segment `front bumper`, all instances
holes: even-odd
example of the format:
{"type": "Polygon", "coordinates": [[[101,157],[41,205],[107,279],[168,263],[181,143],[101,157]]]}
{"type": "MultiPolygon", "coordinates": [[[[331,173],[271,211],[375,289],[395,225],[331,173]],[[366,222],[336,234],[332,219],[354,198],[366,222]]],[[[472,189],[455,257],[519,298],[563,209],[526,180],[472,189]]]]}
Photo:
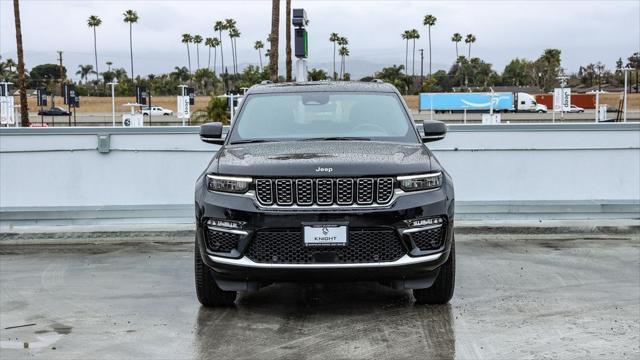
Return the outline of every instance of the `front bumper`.
{"type": "Polygon", "coordinates": [[[388,207],[371,209],[356,208],[324,209],[261,209],[250,197],[210,192],[200,188],[196,195],[196,213],[198,228],[198,244],[205,264],[212,269],[214,277],[222,288],[237,290],[248,289],[272,282],[307,281],[381,281],[402,282],[401,287],[420,288],[430,286],[439,267],[447,260],[453,235],[454,200],[446,185],[434,191],[412,193],[397,197],[388,207]],[[350,263],[325,261],[302,263],[259,262],[247,256],[247,250],[258,232],[267,230],[301,228],[301,224],[307,222],[346,223],[353,229],[391,229],[397,233],[405,248],[401,257],[387,261],[366,261],[350,263]],[[416,247],[407,235],[418,227],[409,227],[405,220],[438,217],[445,219],[443,226],[443,241],[441,247],[424,251],[416,247]],[[237,248],[227,252],[213,252],[206,244],[206,221],[211,218],[244,222],[243,229],[228,229],[216,227],[216,231],[227,231],[240,237],[237,248]]]}

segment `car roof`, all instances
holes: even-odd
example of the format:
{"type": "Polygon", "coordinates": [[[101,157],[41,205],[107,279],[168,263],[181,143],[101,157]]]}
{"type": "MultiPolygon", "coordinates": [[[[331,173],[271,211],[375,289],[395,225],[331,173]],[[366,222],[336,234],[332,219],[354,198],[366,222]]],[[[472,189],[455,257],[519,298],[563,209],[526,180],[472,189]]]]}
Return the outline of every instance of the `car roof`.
{"type": "Polygon", "coordinates": [[[281,93],[316,92],[372,92],[395,93],[397,92],[396,88],[390,84],[379,82],[340,81],[311,81],[309,82],[299,82],[277,83],[260,84],[252,86],[246,93],[246,95],[255,94],[281,93]]]}

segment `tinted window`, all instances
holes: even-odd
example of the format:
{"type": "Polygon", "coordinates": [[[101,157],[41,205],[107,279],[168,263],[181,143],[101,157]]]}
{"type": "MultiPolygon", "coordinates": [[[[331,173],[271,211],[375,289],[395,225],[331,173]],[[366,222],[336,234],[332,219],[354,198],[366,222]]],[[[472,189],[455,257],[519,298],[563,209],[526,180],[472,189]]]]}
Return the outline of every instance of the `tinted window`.
{"type": "Polygon", "coordinates": [[[414,130],[397,95],[393,93],[306,92],[304,93],[255,94],[247,97],[230,138],[230,142],[246,140],[267,140],[274,141],[299,140],[330,137],[354,137],[375,140],[399,142],[419,142],[414,130]]]}

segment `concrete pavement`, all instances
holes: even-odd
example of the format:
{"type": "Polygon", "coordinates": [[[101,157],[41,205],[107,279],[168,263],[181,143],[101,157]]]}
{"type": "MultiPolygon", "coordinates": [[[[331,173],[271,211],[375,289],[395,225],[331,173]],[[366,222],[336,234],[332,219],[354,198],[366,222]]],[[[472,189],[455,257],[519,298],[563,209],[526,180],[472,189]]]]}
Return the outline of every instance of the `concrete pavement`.
{"type": "Polygon", "coordinates": [[[528,240],[519,234],[495,240],[493,235],[462,234],[458,236],[458,264],[456,292],[450,306],[416,306],[410,293],[368,283],[326,284],[277,284],[250,294],[242,294],[233,308],[206,309],[199,307],[194,292],[190,235],[181,241],[165,242],[162,238],[142,243],[86,245],[0,245],[0,357],[8,359],[44,358],[51,359],[123,359],[127,358],[208,359],[226,358],[245,359],[286,358],[290,359],[369,358],[395,359],[408,358],[510,359],[519,358],[588,358],[628,359],[640,357],[640,239],[636,232],[590,240],[586,235],[559,238],[551,234],[528,240]]]}

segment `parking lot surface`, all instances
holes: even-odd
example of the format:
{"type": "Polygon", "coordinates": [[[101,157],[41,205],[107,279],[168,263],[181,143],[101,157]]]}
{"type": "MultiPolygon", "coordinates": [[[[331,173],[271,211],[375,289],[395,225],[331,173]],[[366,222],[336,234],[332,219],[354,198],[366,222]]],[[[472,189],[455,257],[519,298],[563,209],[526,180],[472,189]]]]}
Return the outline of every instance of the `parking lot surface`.
{"type": "Polygon", "coordinates": [[[584,359],[589,358],[619,359],[640,357],[640,247],[637,235],[586,239],[563,236],[562,240],[550,236],[534,240],[512,237],[497,239],[467,235],[457,237],[458,265],[456,292],[450,305],[442,306],[415,306],[411,293],[369,283],[323,284],[276,284],[239,297],[234,308],[202,309],[195,298],[192,266],[193,244],[175,242],[167,243],[76,245],[57,246],[9,245],[0,246],[0,358],[98,359],[152,358],[175,359],[257,359],[278,358],[301,359],[363,358],[372,359],[430,358],[487,359],[540,358],[584,359]]]}

